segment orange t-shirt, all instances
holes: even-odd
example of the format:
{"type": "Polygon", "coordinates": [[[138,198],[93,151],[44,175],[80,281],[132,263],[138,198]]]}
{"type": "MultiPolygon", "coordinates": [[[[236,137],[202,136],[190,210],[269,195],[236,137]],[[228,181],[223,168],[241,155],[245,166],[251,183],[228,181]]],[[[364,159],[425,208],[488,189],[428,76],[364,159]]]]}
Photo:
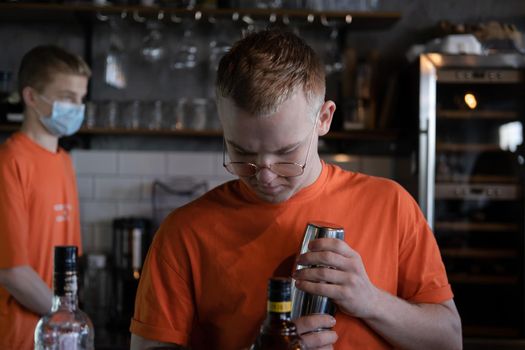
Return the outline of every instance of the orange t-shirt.
{"type": "MultiPolygon", "coordinates": [[[[71,160],[65,151],[61,149],[56,153],[49,152],[28,138],[25,134],[19,132],[12,135],[0,148],[0,269],[28,265],[33,268],[48,286],[52,288],[54,245],[74,245],[81,247],[78,197],[74,172],[71,160]]],[[[33,339],[34,329],[40,316],[30,311],[17,302],[6,289],[0,286],[0,350],[14,349],[19,350],[33,349],[33,339]]]]}
{"type": "MultiPolygon", "coordinates": [[[[311,221],[329,222],[344,226],[346,242],[361,255],[368,275],[374,285],[396,296],[417,303],[440,303],[453,298],[452,293],[435,239],[416,203],[411,196],[393,181],[345,171],[333,165],[323,164],[323,171],[315,183],[302,190],[284,203],[274,204],[261,201],[241,181],[233,181],[214,189],[195,201],[172,212],[158,230],[147,257],[136,298],[135,312],[130,331],[147,339],[189,345],[193,350],[206,349],[237,350],[250,346],[266,313],[266,281],[272,276],[290,276],[295,257],[299,250],[307,223],[311,221]]],[[[389,344],[359,319],[337,312],[335,330],[339,337],[334,349],[390,349],[389,344]]]]}

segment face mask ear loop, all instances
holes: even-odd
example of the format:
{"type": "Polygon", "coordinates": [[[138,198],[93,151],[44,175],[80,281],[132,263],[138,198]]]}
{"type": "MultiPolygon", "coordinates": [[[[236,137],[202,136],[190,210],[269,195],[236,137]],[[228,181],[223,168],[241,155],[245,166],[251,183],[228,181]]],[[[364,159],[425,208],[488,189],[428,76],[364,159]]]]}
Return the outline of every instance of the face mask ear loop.
{"type": "Polygon", "coordinates": [[[37,94],[38,97],[39,95],[39,99],[40,98],[46,103],[51,106],[53,105],[53,102],[48,99],[48,98],[41,94],[37,94]]]}
{"type": "MultiPolygon", "coordinates": [[[[37,96],[43,101],[48,104],[48,105],[53,106],[53,103],[47,98],[41,94],[37,93],[36,96],[37,96]]],[[[44,116],[44,114],[35,106],[31,107],[37,112],[39,118],[43,118],[44,116]]]]}

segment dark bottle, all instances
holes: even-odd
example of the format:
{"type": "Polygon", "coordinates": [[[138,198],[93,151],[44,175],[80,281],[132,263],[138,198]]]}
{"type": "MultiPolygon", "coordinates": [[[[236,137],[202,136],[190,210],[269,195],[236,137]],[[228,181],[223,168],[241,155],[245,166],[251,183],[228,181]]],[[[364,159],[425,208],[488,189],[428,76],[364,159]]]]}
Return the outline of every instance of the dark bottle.
{"type": "Polygon", "coordinates": [[[93,324],[87,315],[78,308],[77,293],[77,248],[74,246],[56,246],[54,252],[54,295],[53,304],[51,312],[40,319],[36,327],[34,335],[35,346],[35,350],[94,350],[94,335],[93,324]]]}
{"type": "Polygon", "coordinates": [[[271,278],[268,283],[267,316],[260,329],[260,332],[251,350],[299,350],[303,349],[300,338],[297,334],[295,324],[290,320],[291,312],[291,280],[286,278],[271,278]]]}

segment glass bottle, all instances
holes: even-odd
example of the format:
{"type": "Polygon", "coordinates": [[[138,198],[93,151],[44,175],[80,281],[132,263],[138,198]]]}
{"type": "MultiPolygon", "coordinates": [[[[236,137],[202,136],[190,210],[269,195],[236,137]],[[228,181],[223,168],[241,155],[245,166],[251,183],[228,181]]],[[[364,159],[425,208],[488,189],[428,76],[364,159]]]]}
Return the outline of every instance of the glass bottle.
{"type": "Polygon", "coordinates": [[[73,246],[56,246],[54,252],[54,295],[52,308],[50,313],[42,317],[37,324],[34,335],[35,346],[35,350],[94,350],[94,331],[92,323],[88,316],[78,308],[77,291],[77,247],[73,246]]]}
{"type": "Polygon", "coordinates": [[[290,318],[291,314],[291,280],[287,278],[271,278],[268,283],[267,316],[262,325],[259,333],[255,342],[250,350],[299,350],[304,349],[299,336],[296,331],[296,328],[290,318]]]}

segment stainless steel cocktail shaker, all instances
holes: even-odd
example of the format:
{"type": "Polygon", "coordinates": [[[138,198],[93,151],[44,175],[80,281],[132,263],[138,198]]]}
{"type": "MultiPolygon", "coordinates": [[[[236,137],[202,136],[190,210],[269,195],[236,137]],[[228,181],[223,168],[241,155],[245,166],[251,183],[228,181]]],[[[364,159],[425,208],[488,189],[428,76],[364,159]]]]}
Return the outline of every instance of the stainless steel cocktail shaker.
{"type": "MultiPolygon", "coordinates": [[[[335,306],[331,300],[327,297],[310,294],[296,288],[295,285],[295,280],[292,280],[292,311],[291,318],[294,319],[305,315],[314,314],[329,314],[334,316],[335,312],[335,306]]],[[[308,251],[308,245],[310,241],[320,238],[334,238],[344,240],[344,230],[342,227],[328,223],[322,222],[312,222],[307,224],[303,240],[300,251],[300,255],[308,251]]],[[[296,264],[295,269],[297,270],[312,267],[296,264]]]]}

